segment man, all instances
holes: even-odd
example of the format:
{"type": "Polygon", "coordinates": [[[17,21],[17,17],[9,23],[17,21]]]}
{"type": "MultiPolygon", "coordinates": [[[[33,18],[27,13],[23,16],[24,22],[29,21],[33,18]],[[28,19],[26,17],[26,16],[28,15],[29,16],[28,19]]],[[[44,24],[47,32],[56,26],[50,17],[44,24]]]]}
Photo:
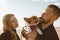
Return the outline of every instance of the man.
{"type": "MultiPolygon", "coordinates": [[[[36,31],[34,34],[33,32],[27,36],[32,35],[29,37],[36,38],[35,40],[59,40],[59,38],[55,29],[53,25],[54,21],[55,21],[59,18],[60,14],[60,8],[55,5],[49,5],[46,9],[44,13],[43,13],[41,17],[43,21],[43,22],[38,24],[37,26],[42,30],[43,34],[44,35],[39,35],[38,32],[36,37],[35,33],[36,35],[36,31]]],[[[26,33],[26,35],[27,35],[27,34],[26,33]]]]}
{"type": "Polygon", "coordinates": [[[42,28],[39,23],[38,26],[42,29],[43,35],[38,35],[40,34],[37,35],[36,40],[59,40],[57,33],[53,25],[54,21],[55,21],[59,18],[60,14],[60,9],[55,5],[49,5],[46,9],[44,13],[43,13],[41,17],[43,20],[42,24],[41,22],[42,28]]]}

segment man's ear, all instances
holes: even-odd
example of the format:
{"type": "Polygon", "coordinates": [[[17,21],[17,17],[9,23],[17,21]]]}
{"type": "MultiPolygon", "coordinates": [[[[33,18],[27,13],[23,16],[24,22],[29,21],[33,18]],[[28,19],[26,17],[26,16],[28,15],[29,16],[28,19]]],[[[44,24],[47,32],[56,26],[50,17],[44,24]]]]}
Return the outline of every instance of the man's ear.
{"type": "Polygon", "coordinates": [[[24,18],[25,21],[29,23],[30,23],[30,19],[28,18],[24,18]]]}
{"type": "Polygon", "coordinates": [[[57,20],[59,18],[56,16],[54,16],[51,18],[51,22],[53,22],[57,20]]]}

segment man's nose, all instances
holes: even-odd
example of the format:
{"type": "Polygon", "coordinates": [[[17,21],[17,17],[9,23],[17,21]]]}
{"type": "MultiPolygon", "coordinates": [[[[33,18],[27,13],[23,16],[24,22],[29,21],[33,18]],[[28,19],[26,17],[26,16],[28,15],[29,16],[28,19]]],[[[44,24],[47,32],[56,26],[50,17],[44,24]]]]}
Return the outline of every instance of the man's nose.
{"type": "Polygon", "coordinates": [[[45,13],[46,12],[42,13],[42,16],[46,15],[45,14],[45,13]]]}

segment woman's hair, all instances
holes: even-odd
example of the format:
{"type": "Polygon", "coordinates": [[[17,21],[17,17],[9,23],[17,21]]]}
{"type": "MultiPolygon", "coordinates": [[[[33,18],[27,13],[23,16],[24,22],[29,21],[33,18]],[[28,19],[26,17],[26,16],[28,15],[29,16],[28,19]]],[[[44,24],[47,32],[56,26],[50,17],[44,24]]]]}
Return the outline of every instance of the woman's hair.
{"type": "Polygon", "coordinates": [[[57,6],[53,4],[49,5],[48,7],[54,8],[53,9],[56,13],[54,14],[58,14],[56,15],[60,16],[60,8],[57,6]]]}
{"type": "MultiPolygon", "coordinates": [[[[3,18],[3,31],[9,31],[11,34],[12,40],[17,40],[17,36],[16,36],[15,32],[13,32],[10,20],[10,17],[14,16],[14,14],[6,14],[3,18]]],[[[7,34],[7,36],[8,36],[8,35],[7,34]]]]}

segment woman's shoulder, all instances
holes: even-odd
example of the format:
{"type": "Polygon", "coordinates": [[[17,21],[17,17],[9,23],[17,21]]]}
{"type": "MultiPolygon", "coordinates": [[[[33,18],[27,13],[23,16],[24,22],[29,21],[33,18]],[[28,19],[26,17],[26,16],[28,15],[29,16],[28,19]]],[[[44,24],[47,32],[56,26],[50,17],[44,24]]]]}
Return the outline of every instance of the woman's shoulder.
{"type": "Polygon", "coordinates": [[[12,34],[8,31],[4,31],[1,35],[1,36],[5,35],[9,35],[12,34]]]}
{"type": "Polygon", "coordinates": [[[3,40],[8,40],[9,39],[10,40],[11,38],[11,33],[8,31],[3,32],[0,36],[0,39],[3,40]]]}

